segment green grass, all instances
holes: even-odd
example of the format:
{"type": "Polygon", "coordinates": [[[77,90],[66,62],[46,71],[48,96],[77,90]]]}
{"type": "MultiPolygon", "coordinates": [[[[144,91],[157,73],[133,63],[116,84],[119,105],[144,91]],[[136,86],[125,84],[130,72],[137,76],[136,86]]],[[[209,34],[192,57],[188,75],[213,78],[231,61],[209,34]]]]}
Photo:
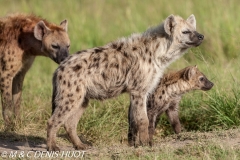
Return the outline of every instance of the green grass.
{"type": "MultiPolygon", "coordinates": [[[[213,1],[205,0],[198,1],[184,0],[153,0],[131,1],[125,0],[121,1],[117,0],[71,0],[67,1],[51,0],[11,0],[0,0],[0,15],[4,16],[9,13],[18,12],[33,13],[55,23],[59,23],[66,18],[69,22],[69,34],[71,41],[71,53],[84,49],[103,45],[118,38],[129,35],[136,32],[142,32],[151,26],[159,24],[170,14],[176,14],[186,18],[191,14],[194,14],[197,20],[197,30],[205,36],[205,40],[201,46],[189,50],[187,54],[169,67],[172,70],[178,70],[187,66],[196,64],[201,71],[215,84],[212,90],[206,92],[198,91],[189,93],[184,96],[181,103],[180,114],[180,118],[185,131],[201,132],[237,128],[240,124],[240,89],[239,85],[240,69],[240,37],[240,20],[239,15],[240,5],[240,1],[236,0],[217,0],[213,1]]],[[[19,124],[19,132],[46,137],[46,123],[51,114],[51,94],[52,88],[51,84],[52,74],[57,67],[56,63],[45,57],[38,57],[26,77],[24,82],[22,106],[21,111],[21,121],[19,124]]],[[[100,102],[100,101],[91,100],[88,108],[81,119],[78,128],[78,133],[83,135],[96,146],[118,144],[126,142],[128,125],[127,120],[127,115],[129,103],[129,98],[126,93],[116,98],[100,102]]],[[[144,159],[174,159],[178,158],[191,159],[200,159],[198,157],[205,159],[226,159],[233,152],[239,156],[239,152],[234,150],[222,149],[221,147],[212,145],[205,148],[193,147],[173,151],[169,150],[162,150],[160,155],[154,154],[154,151],[144,155],[144,159]]],[[[165,116],[162,117],[158,127],[160,138],[174,134],[165,116]]],[[[128,159],[139,159],[138,154],[134,153],[129,155],[128,159]]],[[[3,130],[3,121],[1,117],[0,122],[0,130],[3,130]]]]}

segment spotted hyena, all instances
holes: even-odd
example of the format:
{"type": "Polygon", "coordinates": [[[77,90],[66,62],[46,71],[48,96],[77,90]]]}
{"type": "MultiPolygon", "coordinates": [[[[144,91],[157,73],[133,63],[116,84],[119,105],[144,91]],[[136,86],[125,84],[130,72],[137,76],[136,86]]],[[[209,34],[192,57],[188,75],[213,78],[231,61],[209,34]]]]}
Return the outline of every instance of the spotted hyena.
{"type": "Polygon", "coordinates": [[[57,63],[59,63],[68,56],[69,52],[69,48],[70,42],[67,32],[67,20],[62,21],[59,26],[48,22],[42,18],[32,15],[17,14],[14,14],[1,18],[0,19],[0,85],[2,108],[2,112],[6,127],[13,127],[13,118],[19,115],[20,104],[22,88],[24,77],[26,73],[29,69],[33,62],[36,56],[40,55],[44,56],[49,57],[57,63]]]}
{"type": "Polygon", "coordinates": [[[52,100],[53,114],[48,121],[47,136],[47,144],[48,150],[59,150],[56,144],[56,134],[61,125],[63,124],[72,142],[76,149],[84,149],[88,146],[82,143],[78,137],[76,132],[77,124],[88,104],[89,99],[97,99],[101,100],[114,97],[124,92],[129,92],[132,106],[130,113],[131,124],[135,124],[136,128],[133,133],[133,135],[139,134],[139,143],[142,145],[148,145],[149,141],[148,130],[148,121],[146,107],[146,103],[147,95],[153,91],[157,84],[165,68],[172,62],[185,53],[188,48],[200,45],[204,37],[196,31],[196,21],[193,14],[186,21],[178,16],[170,15],[164,22],[155,28],[151,28],[141,34],[134,34],[127,38],[122,38],[107,45],[86,50],[80,51],[70,56],[62,62],[54,74],[53,81],[53,93],[52,100]]]}
{"type": "MultiPolygon", "coordinates": [[[[187,67],[177,72],[168,73],[164,75],[157,87],[155,91],[149,97],[147,103],[147,113],[149,121],[149,126],[148,128],[150,141],[150,145],[152,145],[153,135],[157,124],[160,118],[160,115],[165,112],[176,134],[181,132],[181,126],[178,114],[179,105],[182,95],[192,90],[202,90],[206,91],[211,89],[214,84],[206,78],[206,76],[198,70],[197,66],[190,66],[192,67],[187,67]]],[[[128,140],[130,145],[133,145],[133,139],[131,133],[131,128],[129,128],[128,140]]]]}

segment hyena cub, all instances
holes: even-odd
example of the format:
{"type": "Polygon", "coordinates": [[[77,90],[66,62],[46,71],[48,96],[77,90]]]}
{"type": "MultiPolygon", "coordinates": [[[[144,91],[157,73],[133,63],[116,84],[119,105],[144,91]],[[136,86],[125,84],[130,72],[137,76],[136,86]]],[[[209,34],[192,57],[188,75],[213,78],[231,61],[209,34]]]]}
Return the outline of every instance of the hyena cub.
{"type": "Polygon", "coordinates": [[[131,98],[130,123],[136,126],[132,134],[135,139],[139,134],[139,141],[133,141],[142,145],[149,145],[148,127],[149,123],[147,115],[146,104],[147,97],[155,88],[166,67],[185,53],[188,48],[200,45],[204,37],[196,31],[196,21],[193,14],[186,21],[178,16],[170,15],[164,22],[155,28],[151,28],[142,34],[134,34],[128,38],[124,38],[101,47],[80,51],[70,56],[60,64],[53,77],[53,89],[52,102],[53,114],[48,121],[47,136],[47,144],[48,150],[59,150],[56,144],[56,134],[62,124],[63,124],[72,142],[76,149],[84,149],[88,147],[86,144],[82,143],[78,136],[76,131],[78,122],[88,104],[89,99],[97,99],[101,100],[117,96],[124,92],[128,92],[131,98]]]}
{"type": "MultiPolygon", "coordinates": [[[[151,146],[155,129],[158,122],[161,114],[165,112],[176,134],[181,132],[181,126],[178,114],[179,105],[182,95],[192,90],[202,90],[206,91],[211,89],[214,84],[206,78],[206,76],[198,70],[197,66],[193,66],[191,67],[187,67],[179,71],[170,73],[164,75],[156,89],[149,97],[147,103],[147,113],[149,121],[149,127],[148,127],[150,142],[151,146]]],[[[130,133],[131,128],[129,128],[128,140],[130,145],[133,145],[133,142],[131,132],[130,133]]]]}

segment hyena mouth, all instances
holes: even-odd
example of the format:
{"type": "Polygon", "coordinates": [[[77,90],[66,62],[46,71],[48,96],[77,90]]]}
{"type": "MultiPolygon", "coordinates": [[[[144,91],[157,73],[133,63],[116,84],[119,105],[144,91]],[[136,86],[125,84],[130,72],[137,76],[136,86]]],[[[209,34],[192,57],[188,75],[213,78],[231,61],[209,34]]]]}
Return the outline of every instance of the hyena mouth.
{"type": "Polygon", "coordinates": [[[202,42],[203,41],[199,41],[197,42],[186,42],[187,45],[191,46],[195,46],[195,47],[199,46],[202,42]]]}

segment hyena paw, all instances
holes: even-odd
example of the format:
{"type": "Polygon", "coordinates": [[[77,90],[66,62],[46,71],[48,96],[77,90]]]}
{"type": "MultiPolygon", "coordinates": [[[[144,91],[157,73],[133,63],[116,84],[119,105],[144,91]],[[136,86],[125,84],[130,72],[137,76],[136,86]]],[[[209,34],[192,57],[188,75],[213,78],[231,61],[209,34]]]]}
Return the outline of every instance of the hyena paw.
{"type": "Polygon", "coordinates": [[[82,143],[75,146],[76,151],[77,150],[84,150],[92,148],[91,147],[91,146],[87,144],[82,143]]]}
{"type": "Polygon", "coordinates": [[[47,147],[47,151],[60,151],[60,148],[58,146],[54,145],[55,146],[51,146],[47,147]]]}

